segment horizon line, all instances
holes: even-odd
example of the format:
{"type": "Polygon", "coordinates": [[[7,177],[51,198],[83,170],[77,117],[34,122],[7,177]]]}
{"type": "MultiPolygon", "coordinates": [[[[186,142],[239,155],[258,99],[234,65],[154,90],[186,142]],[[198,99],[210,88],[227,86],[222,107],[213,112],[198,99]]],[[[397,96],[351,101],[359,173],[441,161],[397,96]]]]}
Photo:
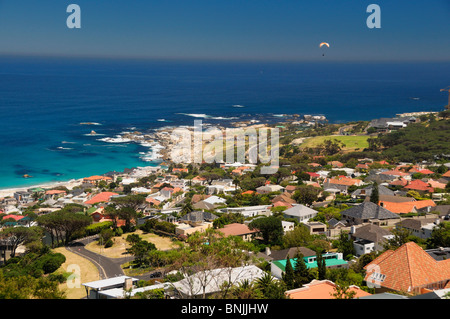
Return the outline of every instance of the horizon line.
{"type": "Polygon", "coordinates": [[[300,63],[304,62],[313,63],[362,63],[412,63],[416,62],[425,63],[450,63],[450,58],[446,59],[419,59],[415,58],[407,59],[401,59],[397,58],[391,59],[384,58],[376,59],[358,59],[334,58],[323,59],[322,57],[312,58],[298,58],[276,57],[272,58],[268,57],[203,57],[163,56],[114,55],[90,54],[63,54],[41,53],[0,53],[0,58],[26,58],[49,59],[53,58],[64,59],[91,60],[100,60],[141,61],[155,61],[178,62],[216,62],[231,63],[235,62],[250,63],[300,63]]]}

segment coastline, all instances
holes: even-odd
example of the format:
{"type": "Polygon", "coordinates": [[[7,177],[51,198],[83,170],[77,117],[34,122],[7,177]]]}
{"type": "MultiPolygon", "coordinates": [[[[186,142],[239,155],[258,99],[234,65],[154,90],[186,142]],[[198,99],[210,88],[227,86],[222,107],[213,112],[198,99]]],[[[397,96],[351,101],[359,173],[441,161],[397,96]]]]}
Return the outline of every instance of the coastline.
{"type": "Polygon", "coordinates": [[[70,190],[75,187],[81,185],[83,179],[81,178],[79,179],[74,179],[67,181],[55,182],[51,182],[42,184],[38,184],[29,186],[0,189],[0,198],[8,197],[9,196],[13,196],[15,192],[20,191],[26,191],[29,189],[41,187],[39,188],[52,188],[56,187],[63,186],[69,189],[70,190]]]}

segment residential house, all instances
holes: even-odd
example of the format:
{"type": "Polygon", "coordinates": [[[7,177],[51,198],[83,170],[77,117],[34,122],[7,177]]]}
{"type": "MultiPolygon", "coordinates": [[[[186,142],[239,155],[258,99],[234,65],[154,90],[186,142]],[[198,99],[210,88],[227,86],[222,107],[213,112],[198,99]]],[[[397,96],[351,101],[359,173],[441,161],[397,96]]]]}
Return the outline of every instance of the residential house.
{"type": "Polygon", "coordinates": [[[24,191],[16,191],[13,195],[13,197],[17,200],[18,204],[24,204],[28,203],[33,202],[32,192],[24,191]]]}
{"type": "Polygon", "coordinates": [[[212,195],[194,204],[193,207],[194,209],[205,210],[211,210],[224,205],[226,204],[226,199],[213,195],[212,195]]]}
{"type": "Polygon", "coordinates": [[[44,197],[46,200],[49,199],[54,199],[54,200],[60,197],[65,195],[66,193],[66,191],[65,190],[61,190],[53,189],[54,190],[49,190],[45,191],[45,193],[44,197]]]}
{"type": "MultiPolygon", "coordinates": [[[[334,253],[328,252],[322,255],[323,259],[325,260],[325,264],[327,268],[348,268],[348,262],[343,259],[342,253],[334,253]]],[[[285,271],[287,262],[287,258],[283,260],[273,260],[271,263],[271,274],[277,278],[282,279],[282,275],[285,271]]],[[[303,259],[308,269],[317,268],[317,255],[311,256],[304,256],[303,259]]],[[[289,259],[292,266],[295,270],[295,266],[297,261],[296,257],[291,259],[289,259]]]]}
{"type": "Polygon", "coordinates": [[[343,168],[344,166],[344,164],[338,161],[331,161],[326,164],[329,165],[333,167],[334,168],[343,168]]]}
{"type": "Polygon", "coordinates": [[[219,217],[214,214],[209,212],[198,211],[194,211],[184,215],[184,216],[180,217],[178,221],[181,222],[193,225],[200,224],[206,221],[207,222],[211,222],[218,218],[219,217]]]}
{"type": "Polygon", "coordinates": [[[327,225],[321,222],[305,222],[304,224],[308,229],[311,235],[321,235],[326,234],[327,230],[327,225]]]}
{"type": "MultiPolygon", "coordinates": [[[[299,288],[289,290],[285,292],[286,296],[290,299],[335,299],[334,295],[337,291],[335,283],[329,280],[320,280],[313,279],[310,283],[306,284],[299,288]]],[[[349,285],[347,292],[350,292],[354,294],[354,299],[369,296],[371,296],[371,294],[354,285],[349,285]]]]}
{"type": "Polygon", "coordinates": [[[365,280],[367,284],[375,288],[375,292],[395,291],[412,295],[416,295],[438,289],[450,288],[450,259],[437,261],[418,245],[413,242],[407,242],[394,251],[390,250],[386,251],[370,263],[365,266],[366,273],[365,280]]]}
{"type": "Polygon", "coordinates": [[[430,200],[419,200],[404,202],[396,202],[380,201],[380,205],[390,211],[397,214],[415,213],[424,212],[431,212],[432,208],[436,206],[436,204],[433,200],[429,199],[430,200]]]}
{"type": "Polygon", "coordinates": [[[412,190],[419,192],[421,194],[429,193],[433,193],[434,192],[434,188],[429,185],[428,183],[421,180],[411,180],[407,185],[402,188],[407,191],[412,190]]]}
{"type": "Polygon", "coordinates": [[[330,190],[335,189],[339,190],[339,192],[344,194],[348,194],[348,188],[351,186],[360,186],[364,184],[362,180],[350,178],[349,177],[341,176],[343,177],[333,178],[328,178],[324,180],[323,187],[325,191],[329,191],[330,190]]]}
{"type": "Polygon", "coordinates": [[[101,295],[101,292],[107,291],[112,289],[122,288],[122,299],[125,295],[124,292],[135,287],[139,279],[127,276],[119,276],[110,278],[91,282],[83,283],[81,284],[85,287],[87,295],[87,299],[107,299],[107,297],[101,295]]]}
{"type": "Polygon", "coordinates": [[[349,235],[353,240],[353,244],[355,251],[356,256],[360,256],[375,251],[381,251],[385,248],[383,246],[387,240],[393,237],[393,234],[389,230],[385,229],[373,224],[368,224],[357,228],[352,227],[349,235]]]}
{"type": "Polygon", "coordinates": [[[439,215],[439,219],[440,218],[444,220],[450,220],[450,205],[437,205],[431,209],[430,213],[435,213],[439,215]]]}
{"type": "Polygon", "coordinates": [[[247,225],[239,223],[233,223],[231,224],[226,225],[222,228],[217,229],[218,232],[222,233],[225,237],[232,236],[237,236],[241,237],[245,241],[250,241],[256,236],[259,234],[259,230],[253,229],[252,231],[247,225]]]}
{"type": "MultiPolygon", "coordinates": [[[[369,198],[369,200],[373,190],[373,184],[369,186],[364,188],[358,189],[351,193],[351,197],[353,198],[364,199],[369,198]]],[[[385,195],[394,196],[394,191],[393,191],[386,187],[382,185],[378,185],[378,192],[379,196],[381,195],[385,195]]]]}
{"type": "Polygon", "coordinates": [[[108,183],[113,181],[113,179],[112,178],[108,176],[103,176],[96,175],[92,176],[83,178],[83,183],[87,183],[95,185],[97,183],[101,181],[103,181],[108,182],[108,183]]]}
{"type": "Polygon", "coordinates": [[[319,212],[306,206],[301,204],[297,204],[292,207],[284,211],[283,214],[285,218],[292,218],[296,219],[299,223],[304,223],[309,221],[310,219],[315,217],[318,213],[319,212]]]}
{"type": "Polygon", "coordinates": [[[284,221],[283,219],[282,224],[283,232],[284,234],[290,231],[294,230],[295,224],[296,223],[292,222],[284,221]]]}
{"type": "Polygon", "coordinates": [[[256,192],[259,194],[267,194],[272,192],[276,192],[280,191],[280,192],[284,191],[284,187],[277,185],[267,184],[256,188],[256,192]]]}
{"type": "Polygon", "coordinates": [[[450,170],[447,171],[447,172],[441,175],[441,178],[445,180],[446,182],[450,182],[450,170]]]}
{"type": "Polygon", "coordinates": [[[397,170],[388,170],[380,173],[380,175],[383,175],[389,177],[393,180],[394,179],[402,178],[406,180],[411,180],[411,174],[403,171],[397,170]]]}
{"type": "Polygon", "coordinates": [[[423,239],[427,239],[431,237],[431,234],[434,228],[436,228],[439,224],[439,219],[436,219],[436,216],[431,218],[420,219],[414,218],[407,218],[396,224],[396,227],[406,229],[410,231],[412,235],[423,239]]]}
{"type": "Polygon", "coordinates": [[[95,195],[88,200],[84,202],[84,204],[93,205],[100,203],[110,202],[109,201],[112,196],[116,196],[120,194],[118,194],[113,192],[102,192],[100,193],[95,195]]]}
{"type": "Polygon", "coordinates": [[[347,220],[350,225],[355,225],[365,223],[372,223],[380,226],[384,225],[386,226],[391,225],[399,220],[400,217],[396,214],[383,207],[377,205],[369,201],[370,202],[365,202],[342,211],[341,210],[341,215],[343,219],[347,220]]]}
{"type": "Polygon", "coordinates": [[[284,260],[288,258],[292,259],[296,257],[298,253],[302,253],[303,257],[308,257],[315,256],[316,252],[306,247],[293,247],[285,249],[279,250],[271,250],[267,246],[265,253],[269,260],[284,260]]]}
{"type": "Polygon", "coordinates": [[[172,284],[171,290],[175,292],[172,298],[180,298],[184,299],[189,298],[202,298],[210,296],[215,293],[222,292],[224,285],[238,285],[245,281],[252,283],[265,275],[265,272],[259,268],[253,265],[231,268],[219,268],[200,271],[172,284]]]}
{"type": "Polygon", "coordinates": [[[219,211],[223,213],[238,213],[242,214],[245,218],[251,217],[262,216],[270,216],[271,212],[270,207],[271,209],[271,205],[256,205],[254,206],[250,206],[230,207],[222,208],[217,211],[219,211]]]}

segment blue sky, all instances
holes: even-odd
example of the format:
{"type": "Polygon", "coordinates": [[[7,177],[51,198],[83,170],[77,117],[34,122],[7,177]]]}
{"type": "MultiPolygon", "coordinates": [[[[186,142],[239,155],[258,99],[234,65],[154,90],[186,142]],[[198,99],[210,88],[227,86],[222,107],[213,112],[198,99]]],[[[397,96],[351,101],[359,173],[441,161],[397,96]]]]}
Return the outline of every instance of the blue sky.
{"type": "Polygon", "coordinates": [[[88,56],[191,59],[260,60],[315,60],[321,58],[322,51],[317,46],[322,41],[329,42],[331,46],[326,53],[328,60],[366,61],[391,60],[450,61],[450,0],[369,0],[225,0],[63,0],[0,0],[0,55],[36,55],[88,56]],[[82,29],[68,29],[66,25],[66,7],[72,3],[81,6],[82,29]],[[373,2],[381,7],[381,29],[369,29],[366,25],[366,8],[373,2]]]}

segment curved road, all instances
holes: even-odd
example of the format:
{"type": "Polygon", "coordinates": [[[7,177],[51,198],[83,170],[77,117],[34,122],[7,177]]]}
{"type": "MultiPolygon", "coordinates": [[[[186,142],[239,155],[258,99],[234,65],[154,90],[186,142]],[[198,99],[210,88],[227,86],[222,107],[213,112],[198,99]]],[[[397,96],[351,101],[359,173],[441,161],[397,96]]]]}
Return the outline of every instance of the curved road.
{"type": "Polygon", "coordinates": [[[125,275],[121,267],[120,268],[121,264],[125,263],[134,259],[134,257],[113,258],[109,258],[99,254],[93,252],[86,249],[85,245],[92,241],[96,239],[96,237],[90,237],[74,241],[67,246],[66,245],[66,249],[87,259],[93,263],[98,269],[100,274],[100,278],[103,279],[125,275]]]}

